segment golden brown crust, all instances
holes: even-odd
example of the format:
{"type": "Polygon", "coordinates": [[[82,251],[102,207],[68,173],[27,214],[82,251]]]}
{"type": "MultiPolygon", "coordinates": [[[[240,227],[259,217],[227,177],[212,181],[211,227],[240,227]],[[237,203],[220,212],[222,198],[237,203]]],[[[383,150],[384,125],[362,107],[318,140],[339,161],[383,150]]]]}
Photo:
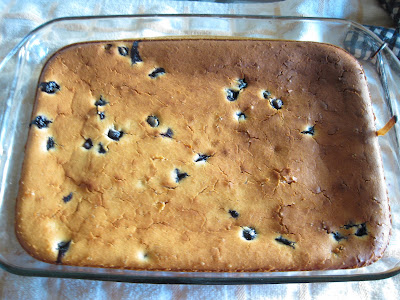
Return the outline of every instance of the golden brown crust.
{"type": "Polygon", "coordinates": [[[312,270],[362,267],[380,258],[388,242],[390,230],[389,209],[370,99],[363,70],[351,55],[334,46],[307,42],[203,40],[146,40],[132,45],[132,41],[78,44],[59,51],[47,64],[39,82],[55,81],[61,87],[52,95],[39,89],[33,117],[42,116],[51,121],[46,128],[32,124],[28,140],[17,206],[16,233],[23,247],[32,255],[41,260],[73,265],[155,270],[234,271],[312,270]],[[239,95],[235,101],[227,101],[228,88],[239,95]],[[94,147],[86,150],[82,145],[90,138],[94,147]],[[162,67],[166,74],[154,73],[154,79],[147,75],[162,67]],[[244,78],[248,86],[240,89],[239,79],[244,78]],[[158,116],[159,127],[154,120],[146,121],[149,116],[158,116]],[[54,147],[46,148],[50,136],[54,141],[54,147]],[[95,106],[100,97],[107,103],[95,106]],[[110,128],[123,133],[117,142],[118,134],[110,128]],[[106,153],[99,153],[100,142],[106,153]]]}

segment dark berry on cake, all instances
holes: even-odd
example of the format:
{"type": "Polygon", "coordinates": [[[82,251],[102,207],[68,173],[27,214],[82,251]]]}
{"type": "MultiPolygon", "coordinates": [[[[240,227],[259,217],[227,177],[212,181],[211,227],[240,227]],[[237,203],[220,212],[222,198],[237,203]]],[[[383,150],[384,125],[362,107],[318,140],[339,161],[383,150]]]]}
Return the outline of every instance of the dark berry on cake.
{"type": "Polygon", "coordinates": [[[269,99],[271,95],[271,94],[272,93],[267,90],[266,89],[263,93],[264,100],[265,99],[269,99]]]}
{"type": "Polygon", "coordinates": [[[40,83],[40,87],[41,91],[45,92],[49,94],[53,94],[59,91],[60,90],[60,86],[54,81],[50,81],[48,82],[44,82],[40,83]]]}
{"type": "Polygon", "coordinates": [[[207,159],[210,158],[210,155],[202,154],[199,153],[195,160],[195,162],[200,162],[209,160],[207,159]]]}
{"type": "Polygon", "coordinates": [[[142,62],[142,60],[139,54],[138,47],[139,42],[138,41],[134,41],[131,50],[131,63],[134,64],[139,63],[137,62],[142,62]]]}
{"type": "Polygon", "coordinates": [[[36,126],[40,129],[45,128],[47,128],[52,121],[48,120],[46,117],[42,116],[37,116],[31,123],[31,125],[35,125],[36,126]]]}
{"type": "Polygon", "coordinates": [[[248,85],[244,77],[243,79],[239,79],[237,80],[238,84],[239,91],[240,90],[241,90],[247,87],[248,85]]]}
{"type": "Polygon", "coordinates": [[[357,228],[356,232],[353,234],[360,237],[368,234],[366,224],[367,223],[355,224],[351,222],[350,223],[343,226],[345,229],[349,229],[355,227],[357,228]]]}
{"type": "Polygon", "coordinates": [[[169,127],[165,133],[161,133],[161,136],[169,138],[172,138],[173,134],[173,132],[169,127]]]}
{"type": "Polygon", "coordinates": [[[238,121],[241,121],[246,119],[246,115],[242,112],[237,112],[236,114],[238,121]]]}
{"type": "Polygon", "coordinates": [[[63,242],[59,242],[58,245],[57,249],[58,251],[57,259],[56,263],[60,263],[62,262],[62,258],[64,257],[70,246],[71,241],[66,241],[68,242],[61,241],[63,242]]]}
{"type": "Polygon", "coordinates": [[[151,72],[148,76],[151,78],[155,78],[161,75],[165,74],[165,69],[163,68],[156,68],[155,70],[151,72]]]}
{"type": "Polygon", "coordinates": [[[313,135],[315,134],[315,131],[314,126],[309,127],[307,130],[301,132],[302,134],[306,134],[313,135]]]}
{"type": "Polygon", "coordinates": [[[335,240],[338,241],[342,240],[343,239],[348,239],[340,233],[338,232],[333,232],[332,234],[335,240]]]}
{"type": "Polygon", "coordinates": [[[236,218],[235,219],[239,217],[239,213],[235,210],[230,210],[228,211],[232,218],[236,218]]]}
{"type": "Polygon", "coordinates": [[[154,127],[158,127],[160,122],[159,123],[159,119],[156,116],[152,115],[150,116],[148,116],[146,120],[149,125],[154,128],[154,127]]]}
{"type": "Polygon", "coordinates": [[[93,147],[93,143],[91,139],[89,138],[87,139],[86,139],[83,145],[84,148],[88,150],[92,148],[93,147]]]}
{"type": "Polygon", "coordinates": [[[239,95],[239,91],[236,91],[231,89],[227,89],[226,92],[226,94],[227,100],[232,102],[233,101],[237,100],[237,99],[239,95]]]}
{"type": "Polygon", "coordinates": [[[289,240],[284,238],[281,236],[277,238],[274,239],[278,242],[288,246],[294,249],[295,249],[295,245],[294,247],[295,242],[289,240]]]}
{"type": "Polygon", "coordinates": [[[103,154],[107,153],[106,152],[105,148],[104,147],[100,142],[98,145],[99,146],[98,149],[98,153],[103,154]]]}
{"type": "Polygon", "coordinates": [[[106,44],[104,47],[105,50],[110,50],[112,48],[112,44],[106,44]]]}
{"type": "Polygon", "coordinates": [[[66,203],[70,201],[71,201],[72,197],[73,197],[73,193],[72,192],[66,196],[63,197],[64,204],[65,203],[66,203]]]}
{"type": "Polygon", "coordinates": [[[106,100],[105,101],[101,95],[98,101],[97,99],[96,103],[95,101],[95,106],[105,106],[108,102],[106,100]]]}
{"type": "Polygon", "coordinates": [[[185,178],[189,176],[186,172],[182,172],[178,169],[176,167],[175,172],[175,181],[178,183],[185,178]]]}
{"type": "Polygon", "coordinates": [[[118,46],[118,51],[120,55],[125,56],[127,56],[129,53],[129,49],[127,47],[123,46],[119,47],[118,46]]]}
{"type": "Polygon", "coordinates": [[[119,131],[114,129],[109,129],[107,136],[111,139],[117,141],[119,141],[121,137],[122,137],[124,133],[123,131],[119,131]]]}
{"type": "Polygon", "coordinates": [[[350,223],[343,226],[345,229],[349,229],[353,227],[357,227],[358,225],[351,222],[350,223]]]}
{"type": "Polygon", "coordinates": [[[53,148],[55,147],[55,142],[53,138],[51,137],[49,137],[46,144],[46,148],[48,151],[53,148]]]}
{"type": "Polygon", "coordinates": [[[242,235],[244,239],[249,240],[247,241],[254,240],[256,238],[257,234],[256,230],[254,228],[250,227],[243,227],[242,235]]]}
{"type": "Polygon", "coordinates": [[[280,99],[271,99],[270,102],[271,106],[275,109],[277,110],[281,109],[283,105],[283,101],[280,99]]]}
{"type": "Polygon", "coordinates": [[[357,231],[356,231],[355,235],[359,237],[364,236],[368,234],[367,230],[366,223],[361,223],[363,224],[359,224],[358,227],[357,231]]]}
{"type": "Polygon", "coordinates": [[[98,111],[97,114],[99,115],[100,119],[101,120],[105,119],[105,115],[104,112],[98,111]]]}

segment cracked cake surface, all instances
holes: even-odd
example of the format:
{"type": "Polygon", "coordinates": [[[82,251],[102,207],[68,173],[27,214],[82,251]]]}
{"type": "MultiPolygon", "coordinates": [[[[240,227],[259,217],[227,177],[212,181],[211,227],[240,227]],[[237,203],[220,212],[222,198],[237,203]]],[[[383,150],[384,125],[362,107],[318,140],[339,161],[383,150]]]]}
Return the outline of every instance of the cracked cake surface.
{"type": "Polygon", "coordinates": [[[273,271],[354,268],[368,265],[381,257],[388,243],[390,232],[390,214],[371,103],[364,72],[355,58],[335,46],[308,42],[249,40],[166,39],[158,40],[96,42],[71,45],[57,52],[47,63],[39,81],[26,149],[16,210],[16,232],[21,245],[35,258],[51,263],[71,265],[153,270],[196,271],[273,271]]]}

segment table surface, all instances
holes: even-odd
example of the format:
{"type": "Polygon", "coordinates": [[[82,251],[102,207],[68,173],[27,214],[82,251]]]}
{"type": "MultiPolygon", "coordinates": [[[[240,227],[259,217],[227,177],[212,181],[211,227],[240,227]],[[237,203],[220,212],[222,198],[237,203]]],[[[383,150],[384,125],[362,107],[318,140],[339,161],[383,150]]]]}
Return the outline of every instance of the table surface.
{"type": "MultiPolygon", "coordinates": [[[[379,5],[378,0],[326,0],[322,1],[308,0],[288,0],[262,4],[262,0],[239,4],[237,0],[232,3],[216,3],[221,1],[120,1],[88,0],[80,2],[76,1],[44,1],[0,0],[0,61],[27,34],[34,28],[47,21],[59,17],[85,15],[106,15],[156,13],[210,13],[233,14],[272,15],[341,18],[348,19],[364,24],[394,27],[390,17],[379,5]]],[[[5,299],[118,299],[122,298],[137,299],[184,299],[188,298],[239,299],[289,298],[316,299],[400,299],[400,276],[380,281],[363,282],[262,285],[219,286],[134,284],[83,280],[26,277],[14,275],[0,269],[0,298],[5,299]]]]}

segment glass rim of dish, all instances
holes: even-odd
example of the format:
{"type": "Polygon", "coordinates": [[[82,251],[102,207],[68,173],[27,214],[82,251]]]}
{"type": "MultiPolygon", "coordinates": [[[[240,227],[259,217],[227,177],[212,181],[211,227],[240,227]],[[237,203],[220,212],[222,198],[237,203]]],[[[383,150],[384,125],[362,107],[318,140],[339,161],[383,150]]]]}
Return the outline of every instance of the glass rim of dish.
{"type": "MultiPolygon", "coordinates": [[[[100,15],[92,16],[94,15],[82,16],[70,16],[55,18],[45,22],[33,29],[21,39],[21,41],[10,50],[6,56],[0,61],[0,70],[11,56],[22,47],[31,36],[48,26],[52,25],[53,23],[57,23],[65,21],[94,20],[98,19],[133,18],[155,18],[159,17],[164,18],[175,18],[173,17],[191,18],[195,17],[202,18],[216,18],[239,19],[243,18],[246,19],[259,19],[266,20],[264,19],[277,20],[296,20],[300,21],[304,20],[313,21],[327,21],[345,23],[350,24],[369,33],[375,39],[379,41],[383,44],[384,42],[373,32],[359,23],[351,20],[343,19],[339,18],[317,17],[286,16],[263,15],[241,14],[234,15],[224,14],[130,14],[125,15],[100,15]]],[[[394,53],[389,49],[387,48],[391,54],[395,57],[394,53]]]]}
{"type": "MultiPolygon", "coordinates": [[[[202,284],[249,284],[282,283],[334,282],[376,280],[389,278],[400,273],[400,259],[391,268],[372,273],[354,271],[366,268],[354,269],[303,271],[273,272],[185,272],[159,271],[145,271],[125,270],[85,267],[63,266],[54,266],[48,269],[44,268],[28,268],[8,261],[0,251],[0,266],[7,271],[18,275],[44,277],[73,278],[128,282],[145,283],[202,284]]],[[[127,19],[168,19],[179,18],[186,19],[195,18],[202,19],[207,18],[245,21],[252,20],[279,22],[291,21],[295,22],[338,23],[358,29],[372,37],[377,43],[385,43],[368,29],[356,22],[342,19],[332,18],[249,15],[205,14],[136,14],[134,15],[110,15],[88,16],[65,17],[53,19],[35,28],[22,39],[4,58],[0,63],[0,71],[4,70],[10,61],[23,54],[19,53],[29,41],[46,28],[65,22],[106,20],[127,19]]],[[[15,205],[15,199],[4,199],[5,189],[4,185],[7,177],[0,173],[0,210],[2,210],[4,201],[12,201],[15,205]]],[[[0,117],[0,152],[4,153],[3,146],[6,118],[0,117]]],[[[397,64],[396,68],[400,70],[400,64],[391,50],[387,46],[384,52],[397,64]]],[[[0,111],[3,112],[3,99],[0,103],[0,111]]],[[[4,165],[0,157],[0,167],[4,165]]],[[[101,41],[102,39],[89,40],[92,41],[101,41]]],[[[38,77],[29,79],[37,81],[38,77]]],[[[115,39],[118,40],[126,40],[127,38],[115,39]]],[[[192,38],[197,38],[195,33],[192,38]]],[[[197,35],[200,39],[203,35],[197,35]]],[[[215,36],[221,38],[227,36],[215,36]]],[[[179,38],[179,34],[174,37],[179,38]]],[[[0,232],[4,229],[0,228],[0,232]]]]}

